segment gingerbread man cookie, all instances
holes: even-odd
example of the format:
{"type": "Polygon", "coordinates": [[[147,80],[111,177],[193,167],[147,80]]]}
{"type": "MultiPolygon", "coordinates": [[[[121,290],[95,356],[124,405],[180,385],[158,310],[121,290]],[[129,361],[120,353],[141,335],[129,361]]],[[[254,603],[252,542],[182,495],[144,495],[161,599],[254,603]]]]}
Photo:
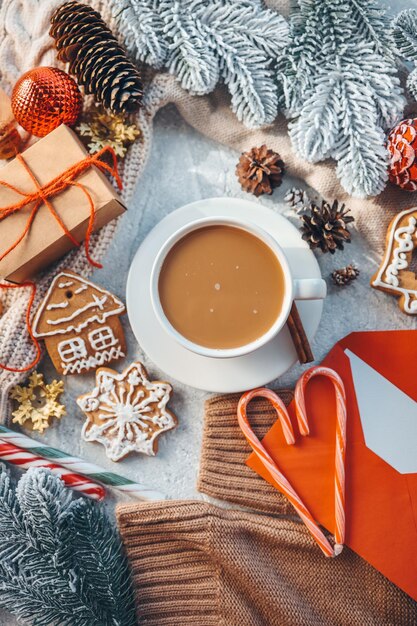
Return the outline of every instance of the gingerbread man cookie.
{"type": "Polygon", "coordinates": [[[402,311],[410,315],[417,315],[417,278],[413,270],[409,270],[414,250],[417,246],[417,206],[399,213],[392,221],[387,232],[386,250],[381,264],[378,270],[371,279],[371,286],[375,288],[392,294],[399,298],[399,305],[402,311]]]}
{"type": "Polygon", "coordinates": [[[79,397],[77,402],[87,417],[81,434],[85,441],[95,441],[104,445],[108,457],[113,461],[117,461],[134,451],[154,456],[157,451],[157,437],[163,432],[174,428],[177,424],[177,420],[173,413],[166,408],[173,389],[168,383],[159,381],[151,382],[142,363],[134,362],[120,374],[108,368],[99,368],[96,373],[96,385],[92,392],[79,397]]]}
{"type": "Polygon", "coordinates": [[[119,318],[125,311],[125,306],[119,299],[100,287],[70,271],[65,271],[58,274],[52,282],[44,299],[36,313],[33,322],[33,332],[35,337],[44,339],[46,347],[57,371],[63,374],[83,373],[124,357],[126,352],[124,333],[119,318]]]}

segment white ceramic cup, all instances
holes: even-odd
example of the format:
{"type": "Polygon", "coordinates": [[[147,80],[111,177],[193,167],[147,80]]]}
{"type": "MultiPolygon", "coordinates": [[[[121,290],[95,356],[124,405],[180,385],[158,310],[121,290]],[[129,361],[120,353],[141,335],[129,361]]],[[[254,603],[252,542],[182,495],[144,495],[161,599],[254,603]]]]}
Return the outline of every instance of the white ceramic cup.
{"type": "Polygon", "coordinates": [[[265,231],[254,223],[244,220],[219,217],[209,217],[193,221],[179,229],[169,237],[160,250],[154,262],[151,274],[150,283],[151,300],[155,314],[161,325],[167,333],[180,344],[187,349],[202,356],[218,358],[232,358],[242,356],[256,350],[267,343],[278,334],[285,324],[289,315],[293,300],[316,300],[325,298],[327,290],[325,280],[314,278],[296,279],[292,276],[290,267],[284,252],[276,240],[265,231]],[[172,247],[185,236],[194,231],[206,226],[217,226],[222,225],[239,228],[256,236],[268,246],[276,257],[282,268],[285,281],[285,292],[281,312],[271,327],[262,335],[252,342],[235,348],[219,349],[205,347],[190,341],[176,330],[165,315],[159,296],[159,277],[164,262],[172,247]]]}

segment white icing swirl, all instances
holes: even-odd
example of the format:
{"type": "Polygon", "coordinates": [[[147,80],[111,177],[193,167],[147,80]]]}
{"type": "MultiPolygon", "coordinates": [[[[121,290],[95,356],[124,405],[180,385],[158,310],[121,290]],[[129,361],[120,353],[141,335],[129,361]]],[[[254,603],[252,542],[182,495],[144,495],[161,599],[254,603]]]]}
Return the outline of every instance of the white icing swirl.
{"type": "Polygon", "coordinates": [[[395,287],[399,287],[399,280],[398,275],[400,271],[408,267],[407,253],[413,250],[414,246],[413,239],[413,235],[415,234],[417,221],[414,216],[410,216],[408,224],[409,225],[396,229],[393,234],[393,238],[398,244],[393,253],[392,259],[385,272],[385,277],[386,283],[395,287]]]}

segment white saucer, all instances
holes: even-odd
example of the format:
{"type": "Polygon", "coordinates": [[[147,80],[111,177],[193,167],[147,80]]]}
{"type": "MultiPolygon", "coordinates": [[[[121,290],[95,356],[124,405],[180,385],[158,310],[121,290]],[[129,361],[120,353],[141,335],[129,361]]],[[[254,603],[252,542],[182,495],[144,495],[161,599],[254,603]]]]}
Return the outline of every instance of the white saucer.
{"type": "MultiPolygon", "coordinates": [[[[142,243],[132,262],[128,276],[126,293],[128,317],[137,341],[152,361],[171,378],[193,387],[214,392],[235,392],[265,385],[287,371],[298,359],[286,326],[271,342],[251,354],[231,359],[219,359],[200,356],[187,350],[170,337],[160,325],[153,311],[150,294],[150,275],[154,260],[161,246],[171,234],[191,220],[217,215],[228,217],[240,217],[255,222],[277,240],[284,249],[295,278],[320,278],[321,272],[313,253],[302,239],[299,232],[286,218],[254,202],[230,198],[213,198],[196,201],[172,212],[158,223],[142,243]]],[[[304,301],[297,304],[307,336],[312,339],[320,323],[323,301],[304,301]]]]}

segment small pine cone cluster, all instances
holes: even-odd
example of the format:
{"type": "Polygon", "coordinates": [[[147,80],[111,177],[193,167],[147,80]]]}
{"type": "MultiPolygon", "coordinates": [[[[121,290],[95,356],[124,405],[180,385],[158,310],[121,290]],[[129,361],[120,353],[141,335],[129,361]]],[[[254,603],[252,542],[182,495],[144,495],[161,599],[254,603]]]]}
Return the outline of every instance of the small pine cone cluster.
{"type": "Polygon", "coordinates": [[[358,277],[360,272],[358,268],[354,264],[350,264],[343,268],[333,271],[331,275],[333,280],[334,284],[338,286],[344,286],[350,283],[358,277]]]}
{"type": "Polygon", "coordinates": [[[90,7],[76,1],[70,1],[58,7],[52,15],[50,34],[55,39],[55,43],[58,53],[58,59],[69,64],[69,73],[75,75],[79,84],[85,88],[86,94],[92,94],[97,102],[114,113],[136,111],[140,105],[143,93],[141,80],[139,72],[127,57],[125,51],[119,44],[116,38],[102,19],[99,13],[90,7]]]}
{"type": "Polygon", "coordinates": [[[307,210],[310,203],[310,199],[306,191],[298,188],[293,187],[289,189],[284,198],[285,202],[292,208],[300,215],[307,210]]]}
{"type": "Polygon", "coordinates": [[[260,147],[255,147],[241,155],[236,170],[236,174],[243,190],[253,194],[257,197],[263,194],[272,194],[273,189],[281,185],[284,172],[284,163],[279,154],[270,149],[269,150],[265,144],[260,147]]]}
{"type": "Polygon", "coordinates": [[[344,243],[350,243],[351,239],[347,225],[354,221],[354,217],[348,214],[349,210],[343,205],[339,206],[338,201],[334,200],[335,201],[331,204],[323,200],[320,206],[311,201],[308,212],[301,215],[302,225],[302,238],[307,241],[312,249],[320,248],[323,253],[329,252],[333,255],[337,249],[344,250],[344,243]]]}

